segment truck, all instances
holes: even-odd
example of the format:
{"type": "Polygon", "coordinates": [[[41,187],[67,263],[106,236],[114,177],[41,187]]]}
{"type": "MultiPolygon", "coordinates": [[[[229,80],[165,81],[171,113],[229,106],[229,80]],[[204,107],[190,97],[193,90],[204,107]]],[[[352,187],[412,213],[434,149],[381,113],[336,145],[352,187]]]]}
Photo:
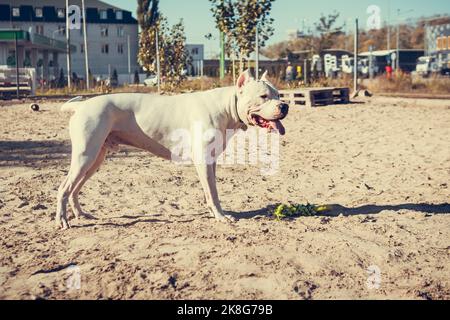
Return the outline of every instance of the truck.
{"type": "Polygon", "coordinates": [[[416,66],[416,74],[423,77],[427,77],[431,75],[438,75],[436,74],[445,75],[450,75],[450,59],[449,55],[440,54],[437,56],[423,56],[418,58],[416,66]]]}
{"type": "Polygon", "coordinates": [[[416,70],[415,70],[417,74],[423,77],[427,77],[431,75],[432,73],[436,73],[440,70],[439,69],[436,57],[430,56],[423,56],[418,58],[416,66],[416,70]]]}
{"type": "Polygon", "coordinates": [[[24,96],[35,95],[36,87],[36,72],[34,68],[19,68],[18,70],[14,67],[4,66],[0,66],[0,98],[8,100],[17,95],[17,89],[19,89],[19,96],[24,96]],[[18,74],[19,85],[17,86],[17,70],[18,74]]]}

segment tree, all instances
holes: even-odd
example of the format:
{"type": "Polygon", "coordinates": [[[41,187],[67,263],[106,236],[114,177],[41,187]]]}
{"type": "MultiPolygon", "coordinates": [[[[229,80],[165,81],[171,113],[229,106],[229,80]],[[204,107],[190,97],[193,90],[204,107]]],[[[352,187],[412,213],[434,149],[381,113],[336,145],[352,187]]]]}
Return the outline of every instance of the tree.
{"type": "Polygon", "coordinates": [[[154,71],[153,68],[156,58],[156,32],[159,32],[160,26],[159,0],[138,0],[137,16],[141,31],[139,41],[139,46],[138,59],[141,66],[143,66],[146,71],[154,71]]]}
{"type": "Polygon", "coordinates": [[[189,63],[189,56],[185,48],[185,44],[186,40],[183,21],[181,20],[180,22],[172,26],[171,30],[165,34],[162,46],[163,53],[162,58],[162,72],[166,77],[171,85],[178,85],[186,79],[186,73],[189,63]]]}
{"type": "MultiPolygon", "coordinates": [[[[235,3],[231,0],[208,0],[211,2],[212,6],[211,10],[216,23],[216,26],[219,31],[224,33],[226,38],[225,47],[226,54],[229,56],[233,55],[237,55],[239,51],[237,46],[236,39],[236,30],[237,18],[236,14],[235,3]]],[[[209,39],[213,38],[210,33],[207,37],[209,39]]]]}
{"type": "Polygon", "coordinates": [[[160,15],[159,8],[159,0],[138,0],[137,16],[139,24],[142,29],[146,29],[151,28],[156,26],[160,15]]]}
{"type": "Polygon", "coordinates": [[[338,35],[342,34],[343,27],[341,26],[336,27],[335,25],[340,15],[341,14],[335,11],[334,12],[326,16],[322,14],[320,18],[318,23],[315,23],[316,31],[321,35],[315,46],[315,48],[319,54],[322,50],[331,48],[334,44],[334,38],[338,35]]]}
{"type": "Polygon", "coordinates": [[[141,27],[138,58],[140,64],[148,73],[156,73],[156,35],[158,35],[158,39],[161,75],[170,86],[179,85],[186,77],[184,71],[188,63],[188,55],[185,50],[185,45],[186,39],[184,29],[184,25],[182,20],[170,28],[169,28],[167,19],[160,13],[158,7],[159,1],[155,0],[138,0],[138,7],[137,14],[139,23],[141,27]]]}
{"type": "Polygon", "coordinates": [[[256,39],[256,31],[258,27],[259,39],[259,43],[260,47],[264,47],[266,42],[273,34],[274,30],[272,26],[274,20],[269,17],[272,5],[275,0],[209,0],[212,5],[212,12],[218,29],[226,35],[226,49],[228,56],[232,55],[239,56],[241,63],[241,70],[243,67],[243,60],[249,58],[255,49],[256,39]]]}

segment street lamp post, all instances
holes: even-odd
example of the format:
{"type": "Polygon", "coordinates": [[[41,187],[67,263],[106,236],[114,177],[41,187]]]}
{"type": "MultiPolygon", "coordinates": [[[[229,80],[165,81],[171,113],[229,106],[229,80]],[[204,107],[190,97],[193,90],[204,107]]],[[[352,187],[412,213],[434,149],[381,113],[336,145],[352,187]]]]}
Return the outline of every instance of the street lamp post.
{"type": "Polygon", "coordinates": [[[255,73],[256,79],[259,79],[259,33],[258,24],[256,24],[256,28],[255,45],[255,73]]]}
{"type": "Polygon", "coordinates": [[[20,96],[19,81],[19,70],[18,51],[18,39],[17,30],[14,30],[15,48],[15,56],[16,74],[16,92],[17,98],[18,100],[20,96]]]}
{"type": "Polygon", "coordinates": [[[69,0],[66,0],[66,41],[67,61],[68,81],[68,85],[69,91],[71,88],[71,62],[70,43],[70,38],[69,19],[69,0]]]}
{"type": "Polygon", "coordinates": [[[156,34],[155,38],[156,44],[156,50],[157,76],[157,83],[158,93],[162,92],[161,91],[161,82],[160,75],[161,77],[160,67],[160,63],[159,44],[159,40],[158,31],[156,28],[155,32],[156,34]]]}
{"type": "Polygon", "coordinates": [[[89,69],[88,49],[87,36],[87,32],[86,19],[87,21],[85,6],[85,2],[86,1],[82,0],[83,24],[83,29],[84,43],[85,63],[86,83],[86,87],[88,91],[90,88],[89,69]]]}
{"type": "Polygon", "coordinates": [[[127,43],[128,59],[128,70],[130,85],[132,84],[131,71],[131,64],[130,47],[130,35],[127,35],[127,43]]]}
{"type": "Polygon", "coordinates": [[[396,70],[399,70],[400,68],[400,27],[401,15],[403,15],[414,11],[413,9],[406,11],[402,12],[401,9],[397,9],[397,17],[398,15],[397,22],[397,28],[396,43],[397,41],[396,50],[396,70]]]}
{"type": "Polygon", "coordinates": [[[358,19],[356,19],[355,22],[355,26],[354,45],[354,65],[353,69],[354,73],[354,93],[355,95],[358,91],[358,51],[359,41],[358,36],[359,38],[359,32],[358,19]]]}

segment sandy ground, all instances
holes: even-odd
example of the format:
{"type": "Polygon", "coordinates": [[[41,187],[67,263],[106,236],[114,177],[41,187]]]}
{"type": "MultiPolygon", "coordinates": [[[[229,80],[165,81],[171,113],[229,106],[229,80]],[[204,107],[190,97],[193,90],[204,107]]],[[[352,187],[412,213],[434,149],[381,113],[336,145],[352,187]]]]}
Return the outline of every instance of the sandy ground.
{"type": "Polygon", "coordinates": [[[287,134],[281,141],[280,169],[276,176],[262,176],[258,166],[227,166],[218,168],[218,185],[223,207],[241,219],[233,225],[218,223],[210,217],[203,204],[203,194],[193,168],[178,166],[137,150],[123,150],[110,156],[99,172],[88,183],[80,196],[85,210],[99,218],[93,221],[72,221],[73,228],[64,232],[55,229],[54,221],[56,189],[68,171],[70,147],[67,127],[70,114],[60,114],[54,102],[42,103],[40,113],[30,112],[27,104],[0,107],[0,298],[37,299],[106,299],[235,299],[450,299],[450,101],[373,98],[349,105],[313,109],[295,108],[285,122],[287,134]],[[301,218],[280,222],[270,217],[272,205],[289,202],[297,203],[336,204],[334,211],[315,217],[301,218]]]}

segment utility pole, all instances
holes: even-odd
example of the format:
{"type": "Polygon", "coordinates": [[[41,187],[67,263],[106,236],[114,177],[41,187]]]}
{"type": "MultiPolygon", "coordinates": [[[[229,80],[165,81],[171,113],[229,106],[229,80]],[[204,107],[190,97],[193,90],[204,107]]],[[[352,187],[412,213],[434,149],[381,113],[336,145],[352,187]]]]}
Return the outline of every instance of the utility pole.
{"type": "Polygon", "coordinates": [[[68,81],[68,85],[69,91],[71,88],[71,62],[70,43],[70,37],[69,18],[69,0],[66,0],[66,41],[67,61],[67,65],[68,81]]]}
{"type": "Polygon", "coordinates": [[[224,79],[225,75],[225,36],[224,32],[220,32],[220,78],[221,80],[224,79]]]}
{"type": "Polygon", "coordinates": [[[400,41],[400,24],[397,25],[397,29],[396,42],[397,42],[396,47],[396,69],[398,72],[400,65],[399,67],[400,59],[400,47],[399,49],[400,41]]]}
{"type": "Polygon", "coordinates": [[[159,40],[158,31],[156,27],[155,29],[156,37],[155,35],[156,41],[156,50],[157,76],[157,83],[158,93],[162,92],[161,91],[161,76],[160,63],[159,44],[159,40]]]}
{"type": "Polygon", "coordinates": [[[396,70],[400,70],[400,33],[401,15],[403,15],[414,11],[414,9],[413,9],[406,11],[401,12],[403,11],[401,9],[397,9],[397,31],[396,40],[397,44],[396,47],[396,70]]]}
{"type": "Polygon", "coordinates": [[[17,99],[21,98],[20,97],[19,80],[19,69],[18,50],[18,39],[17,30],[14,30],[15,48],[15,56],[16,74],[16,91],[17,99]]]}
{"type": "Polygon", "coordinates": [[[85,63],[86,83],[86,87],[88,91],[90,88],[89,68],[88,48],[87,35],[87,23],[86,21],[87,19],[85,7],[85,0],[82,0],[83,23],[83,29],[84,43],[85,63]]]}
{"type": "Polygon", "coordinates": [[[255,44],[255,75],[257,80],[259,80],[259,36],[258,23],[256,26],[255,44]]]}
{"type": "Polygon", "coordinates": [[[355,22],[355,26],[354,45],[354,71],[354,94],[356,94],[358,90],[358,49],[359,41],[358,36],[359,38],[359,32],[358,19],[356,19],[355,22]]]}
{"type": "Polygon", "coordinates": [[[372,80],[374,76],[373,59],[373,50],[374,48],[371,44],[369,47],[369,53],[370,51],[369,58],[369,78],[372,80]]]}
{"type": "Polygon", "coordinates": [[[237,83],[236,82],[236,77],[235,62],[236,59],[234,58],[236,58],[234,53],[233,52],[232,62],[232,66],[233,84],[237,83]]]}
{"type": "Polygon", "coordinates": [[[130,47],[130,35],[127,35],[127,43],[128,59],[128,71],[130,84],[132,84],[131,71],[131,64],[130,47]]]}
{"type": "Polygon", "coordinates": [[[390,18],[391,5],[390,2],[392,1],[388,0],[387,24],[387,50],[389,51],[391,49],[391,45],[390,40],[391,35],[390,18]]]}

